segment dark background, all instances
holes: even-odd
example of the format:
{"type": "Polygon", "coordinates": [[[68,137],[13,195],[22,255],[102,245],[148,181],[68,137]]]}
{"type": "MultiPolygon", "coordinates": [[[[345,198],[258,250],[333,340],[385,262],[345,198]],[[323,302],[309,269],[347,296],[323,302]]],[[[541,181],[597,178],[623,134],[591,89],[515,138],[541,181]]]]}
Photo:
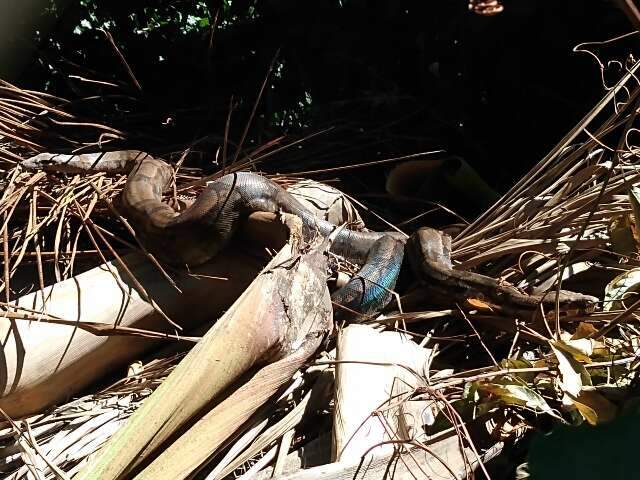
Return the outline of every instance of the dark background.
{"type": "MultiPolygon", "coordinates": [[[[333,126],[331,131],[274,158],[267,169],[282,172],[367,161],[441,148],[466,159],[495,190],[502,193],[537,161],[601,98],[603,88],[597,63],[588,55],[571,52],[576,43],[605,40],[632,30],[629,22],[610,0],[573,1],[505,0],[505,12],[494,17],[483,17],[468,11],[466,0],[399,0],[389,1],[339,0],[297,1],[292,0],[174,1],[149,1],[115,2],[82,0],[78,1],[45,1],[44,7],[13,19],[27,26],[12,38],[24,47],[37,27],[35,48],[22,55],[23,65],[11,73],[11,80],[22,86],[45,90],[69,98],[91,97],[77,104],[77,110],[89,118],[96,117],[128,132],[135,147],[163,151],[181,148],[198,138],[211,135],[198,146],[211,157],[221,142],[231,101],[235,107],[229,138],[238,143],[273,56],[279,51],[273,71],[244,146],[257,146],[285,133],[297,138],[333,126]],[[142,87],[138,91],[100,28],[108,29],[142,87]],[[68,75],[115,82],[119,88],[80,81],[68,75]],[[211,36],[216,13],[219,21],[211,36]]],[[[635,48],[635,38],[607,46],[593,47],[602,59],[623,58],[635,48]]],[[[387,167],[352,176],[356,189],[380,188],[387,167]]],[[[612,65],[606,71],[611,83],[619,76],[620,66],[612,65]]]]}

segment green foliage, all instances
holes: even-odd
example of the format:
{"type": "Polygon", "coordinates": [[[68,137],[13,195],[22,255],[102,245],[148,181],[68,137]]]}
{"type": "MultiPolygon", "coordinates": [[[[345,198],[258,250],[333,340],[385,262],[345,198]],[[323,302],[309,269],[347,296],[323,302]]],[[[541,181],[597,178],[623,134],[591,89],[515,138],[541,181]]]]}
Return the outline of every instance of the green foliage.
{"type": "MultiPolygon", "coordinates": [[[[148,36],[151,31],[158,30],[176,24],[180,33],[184,35],[195,32],[206,32],[210,26],[213,15],[206,1],[198,1],[196,2],[171,2],[163,4],[159,2],[142,7],[141,11],[135,11],[129,15],[130,20],[136,34],[148,36]]],[[[115,20],[96,0],[80,0],[80,5],[85,11],[85,15],[74,29],[74,34],[81,34],[88,30],[96,29],[121,28],[115,20]]],[[[220,24],[221,28],[229,27],[242,22],[258,19],[258,11],[253,3],[248,4],[245,10],[239,13],[232,8],[233,0],[226,0],[221,3],[223,20],[220,24]]],[[[54,0],[51,0],[51,9],[48,13],[56,15],[58,10],[54,0]]]]}
{"type": "MultiPolygon", "coordinates": [[[[215,2],[199,1],[140,1],[133,5],[119,2],[109,3],[96,0],[81,0],[68,8],[55,35],[46,41],[49,52],[43,64],[53,76],[59,71],[54,59],[71,56],[74,63],[86,65],[104,54],[104,36],[101,31],[109,31],[135,72],[140,73],[141,67],[150,72],[157,69],[157,64],[164,63],[176,69],[196,51],[201,53],[211,35],[215,19],[218,14],[215,36],[233,36],[237,30],[256,23],[260,18],[257,0],[225,0],[220,3],[220,11],[211,7],[215,2]],[[143,58],[136,57],[143,52],[143,58]]],[[[291,98],[268,114],[266,119],[269,125],[283,130],[308,128],[311,113],[312,97],[311,92],[300,89],[293,97],[293,90],[287,89],[291,98]]],[[[255,93],[259,85],[257,79],[266,73],[266,64],[256,65],[257,55],[256,48],[249,48],[233,54],[245,62],[251,61],[257,74],[251,87],[255,93]]],[[[282,83],[286,82],[285,60],[281,59],[276,64],[270,88],[272,93],[277,95],[282,83]]],[[[189,68],[202,68],[205,57],[214,52],[206,52],[196,63],[190,62],[189,68]]],[[[52,8],[45,13],[58,18],[62,10],[52,1],[52,8]]],[[[154,79],[167,77],[154,72],[149,76],[154,79]]],[[[239,105],[248,105],[241,97],[239,105]]],[[[237,98],[239,92],[230,92],[237,98]]],[[[198,79],[191,78],[193,83],[198,83],[198,79]]],[[[269,54],[275,53],[275,47],[269,54]]]]}
{"type": "Polygon", "coordinates": [[[529,457],[530,480],[568,480],[572,479],[587,480],[624,480],[638,477],[636,458],[638,430],[640,432],[640,415],[636,413],[631,415],[620,417],[608,424],[595,427],[584,425],[577,427],[558,426],[549,436],[538,435],[531,444],[529,457]]]}
{"type": "MultiPolygon", "coordinates": [[[[207,31],[210,27],[211,12],[205,1],[200,1],[189,4],[168,4],[156,6],[145,6],[139,11],[132,12],[129,16],[130,23],[127,27],[132,27],[133,33],[149,37],[150,32],[157,31],[174,26],[171,30],[177,30],[180,34],[185,35],[192,33],[201,33],[207,31]]],[[[116,29],[121,28],[114,17],[109,15],[107,11],[98,7],[98,3],[94,0],[81,0],[80,4],[85,10],[85,16],[73,30],[75,34],[80,35],[89,30],[102,29],[116,29]]],[[[232,2],[226,1],[225,6],[232,2]]]]}

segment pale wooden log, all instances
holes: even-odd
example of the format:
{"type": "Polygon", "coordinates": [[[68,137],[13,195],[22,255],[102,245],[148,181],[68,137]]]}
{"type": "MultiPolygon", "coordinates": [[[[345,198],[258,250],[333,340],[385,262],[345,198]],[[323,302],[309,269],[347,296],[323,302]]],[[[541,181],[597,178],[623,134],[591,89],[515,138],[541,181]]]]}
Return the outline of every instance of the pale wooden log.
{"type": "Polygon", "coordinates": [[[390,479],[394,480],[441,479],[452,480],[469,478],[469,474],[479,467],[481,460],[485,462],[498,455],[504,447],[503,443],[498,443],[485,451],[479,459],[475,457],[471,449],[467,447],[461,450],[459,439],[454,436],[427,445],[425,449],[413,448],[407,453],[369,457],[361,461],[357,459],[333,463],[274,477],[273,480],[369,480],[390,479]]]}
{"type": "Polygon", "coordinates": [[[141,473],[141,478],[166,479],[183,478],[193,470],[272,394],[289,379],[317,347],[331,325],[331,305],[326,283],[326,258],[318,250],[299,256],[298,248],[301,238],[301,221],[296,217],[283,215],[291,233],[291,239],[231,308],[187,355],[171,374],[115,436],[111,438],[98,457],[79,473],[78,479],[111,480],[127,474],[195,415],[251,368],[278,360],[260,370],[253,379],[224,400],[167,449],[174,455],[162,455],[141,473]]]}
{"type": "Polygon", "coordinates": [[[405,335],[397,332],[379,332],[366,325],[351,325],[340,332],[337,345],[336,386],[334,420],[334,461],[347,461],[362,457],[365,453],[383,455],[395,448],[391,444],[375,447],[388,440],[408,440],[419,437],[423,425],[421,411],[430,409],[427,402],[403,402],[403,397],[421,384],[430,360],[431,350],[419,346],[405,335]]]}
{"type": "MultiPolygon", "coordinates": [[[[107,373],[112,373],[156,346],[159,342],[144,338],[118,336],[100,337],[73,327],[20,320],[14,321],[0,316],[0,401],[0,405],[9,415],[17,417],[36,412],[47,406],[67,399],[107,373]]],[[[179,285],[182,294],[169,285],[156,268],[140,255],[127,255],[124,259],[129,268],[151,298],[186,331],[214,320],[235,300],[257,274],[266,261],[254,252],[245,253],[247,246],[228,249],[208,264],[191,271],[204,276],[229,278],[225,280],[191,277],[184,273],[171,275],[179,285]]],[[[117,262],[109,262],[70,279],[17,299],[15,304],[68,320],[146,329],[177,333],[135,288],[117,262]]],[[[243,234],[254,244],[279,249],[287,239],[286,230],[274,214],[256,212],[243,226],[243,234]]]]}
{"type": "MultiPolygon", "coordinates": [[[[108,372],[114,372],[159,343],[147,338],[120,336],[97,336],[70,326],[23,320],[10,320],[0,317],[0,337],[2,341],[0,353],[0,407],[10,415],[16,417],[35,412],[52,403],[64,400],[108,372]]],[[[50,315],[77,322],[87,321],[177,333],[142,296],[135,288],[127,275],[116,262],[110,262],[79,275],[18,299],[14,304],[50,315]]],[[[142,286],[168,316],[182,326],[185,331],[214,319],[237,298],[259,271],[264,261],[258,256],[229,249],[207,265],[194,269],[192,273],[207,276],[198,278],[185,273],[171,274],[183,293],[173,288],[143,256],[136,254],[126,255],[123,259],[142,286]]]]}

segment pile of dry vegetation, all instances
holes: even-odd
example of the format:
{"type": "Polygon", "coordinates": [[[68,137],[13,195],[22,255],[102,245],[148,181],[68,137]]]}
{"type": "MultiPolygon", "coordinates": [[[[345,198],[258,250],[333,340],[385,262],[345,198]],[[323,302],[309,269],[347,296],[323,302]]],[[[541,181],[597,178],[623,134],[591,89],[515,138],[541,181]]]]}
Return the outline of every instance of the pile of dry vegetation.
{"type": "MultiPolygon", "coordinates": [[[[600,425],[623,413],[632,399],[639,338],[637,324],[640,235],[636,223],[640,210],[637,166],[636,117],[640,104],[637,62],[570,133],[529,173],[480,218],[458,231],[451,256],[457,268],[482,272],[533,294],[567,288],[599,297],[595,312],[515,311],[471,297],[462,302],[406,281],[398,290],[398,302],[384,314],[349,326],[337,325],[334,341],[320,342],[295,362],[260,365],[258,372],[236,371],[216,356],[235,349],[242,328],[257,319],[256,306],[272,300],[273,282],[290,292],[316,292],[310,273],[300,273],[306,257],[285,273],[274,268],[298,253],[293,238],[272,258],[237,250],[199,271],[182,272],[153,262],[136,242],[135,234],[113,205],[127,177],[96,173],[78,176],[24,171],[19,161],[40,151],[83,151],[127,145],[127,133],[72,115],[69,101],[0,83],[0,159],[3,171],[1,200],[3,273],[1,373],[0,471],[5,478],[70,478],[82,471],[82,478],[116,478],[123,473],[148,478],[308,478],[312,476],[377,478],[392,469],[397,478],[440,476],[463,479],[533,431],[547,431],[553,422],[600,425]],[[207,327],[226,311],[213,330],[207,327]],[[189,417],[204,414],[195,424],[189,417]],[[197,347],[184,354],[201,337],[197,347]]],[[[206,174],[189,162],[193,153],[187,149],[168,156],[179,165],[175,194],[197,194],[206,174]]],[[[277,142],[235,159],[231,169],[251,168],[281,148],[277,142]]]]}

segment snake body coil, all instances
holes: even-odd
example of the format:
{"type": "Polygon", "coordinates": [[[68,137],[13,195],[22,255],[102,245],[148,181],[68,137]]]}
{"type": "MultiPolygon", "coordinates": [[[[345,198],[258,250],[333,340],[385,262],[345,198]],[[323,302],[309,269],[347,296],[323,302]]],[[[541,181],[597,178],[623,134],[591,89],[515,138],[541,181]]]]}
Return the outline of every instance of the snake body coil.
{"type": "MultiPolygon", "coordinates": [[[[311,239],[318,235],[328,237],[337,226],[317,217],[286,190],[263,176],[248,172],[231,173],[209,183],[192,205],[179,213],[162,201],[163,193],[170,187],[173,177],[173,170],[167,163],[138,151],[121,151],[101,154],[67,155],[40,154],[22,162],[23,167],[72,172],[131,170],[122,197],[125,214],[149,249],[169,263],[193,265],[204,263],[219,253],[228,243],[244,219],[254,212],[283,212],[296,215],[302,219],[304,238],[311,239]]],[[[342,229],[336,233],[330,248],[335,253],[364,266],[352,280],[334,294],[334,300],[346,309],[364,313],[372,313],[388,303],[398,275],[404,252],[402,237],[396,233],[365,232],[342,229]]]]}
{"type": "MultiPolygon", "coordinates": [[[[247,172],[232,173],[210,182],[191,206],[179,213],[162,201],[162,195],[172,184],[173,170],[167,163],[138,151],[120,151],[98,154],[66,155],[41,154],[21,162],[24,167],[73,172],[96,171],[120,171],[132,169],[122,195],[126,215],[149,249],[168,262],[193,265],[206,262],[226,246],[243,220],[254,212],[286,212],[302,218],[304,237],[309,240],[318,235],[328,237],[337,226],[317,217],[286,190],[263,176],[247,172]]],[[[332,295],[338,317],[344,317],[346,312],[373,313],[383,308],[391,299],[405,251],[405,237],[395,232],[365,232],[342,229],[334,233],[331,251],[364,266],[347,284],[332,295]]],[[[542,304],[548,312],[555,307],[555,297],[548,295],[528,295],[495,279],[472,272],[453,269],[450,258],[451,240],[448,236],[430,228],[422,228],[413,235],[407,249],[418,275],[425,283],[440,289],[443,297],[486,299],[514,310],[537,310],[542,304]]],[[[558,296],[560,309],[586,311],[592,310],[598,299],[587,295],[562,290],[558,296]]]]}

